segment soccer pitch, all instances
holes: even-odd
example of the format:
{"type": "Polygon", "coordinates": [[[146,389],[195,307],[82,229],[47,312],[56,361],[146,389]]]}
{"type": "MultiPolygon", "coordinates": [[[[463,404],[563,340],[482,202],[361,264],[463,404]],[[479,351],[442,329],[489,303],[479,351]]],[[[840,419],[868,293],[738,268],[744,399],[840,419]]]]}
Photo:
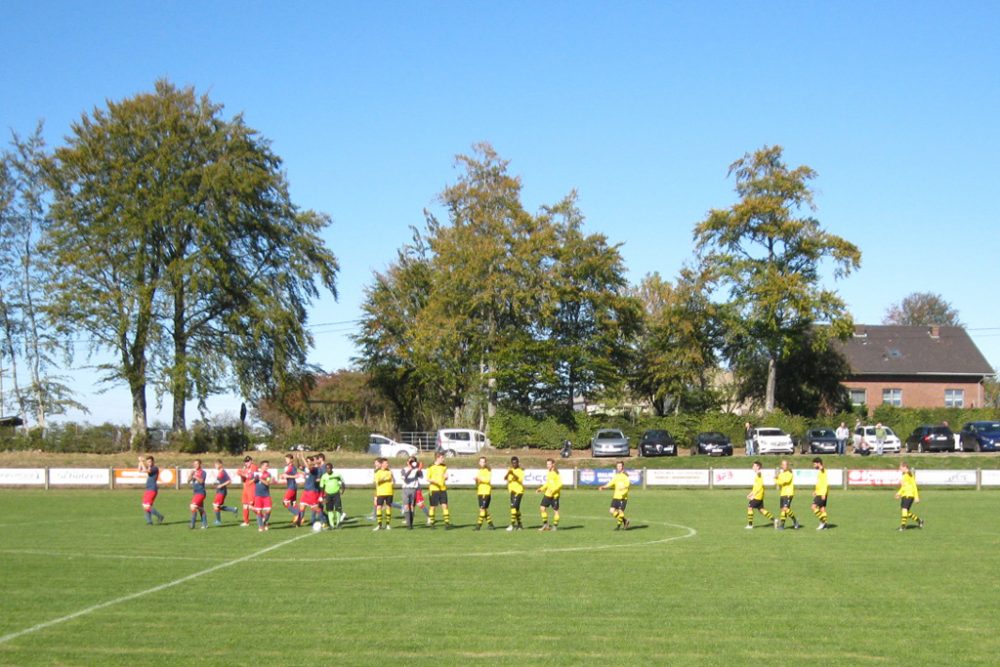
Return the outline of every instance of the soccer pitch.
{"type": "MultiPolygon", "coordinates": [[[[607,511],[610,494],[589,490],[565,491],[559,532],[538,533],[537,494],[524,496],[525,532],[473,531],[476,509],[472,492],[450,492],[454,530],[402,529],[372,533],[370,521],[358,518],[339,530],[320,533],[287,527],[289,514],[277,506],[269,533],[238,527],[232,515],[223,516],[224,526],[189,530],[188,491],[162,491],[156,503],[167,519],[163,526],[145,526],[139,503],[141,491],[0,491],[0,665],[256,664],[261,665],[563,664],[780,665],[996,665],[1000,654],[997,495],[991,492],[925,490],[915,511],[928,521],[925,528],[897,532],[899,512],[891,491],[833,491],[830,504],[831,531],[818,531],[803,488],[794,505],[804,530],[745,529],[745,491],[633,490],[628,509],[634,529],[617,533],[607,511]]],[[[353,489],[345,498],[346,511],[355,517],[370,510],[370,491],[353,489]]],[[[506,494],[496,494],[493,510],[499,528],[507,526],[506,494]]],[[[767,507],[777,510],[775,493],[768,491],[767,507]]]]}

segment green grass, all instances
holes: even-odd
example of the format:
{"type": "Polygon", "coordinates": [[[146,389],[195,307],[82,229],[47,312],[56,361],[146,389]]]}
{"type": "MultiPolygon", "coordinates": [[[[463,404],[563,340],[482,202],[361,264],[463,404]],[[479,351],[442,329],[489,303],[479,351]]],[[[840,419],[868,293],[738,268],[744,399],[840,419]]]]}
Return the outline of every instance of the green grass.
{"type": "MultiPolygon", "coordinates": [[[[137,491],[0,491],[0,665],[266,664],[273,665],[567,664],[777,665],[996,665],[1000,639],[995,587],[1000,540],[993,492],[925,490],[917,510],[927,521],[927,528],[897,533],[898,506],[890,491],[834,492],[829,510],[834,529],[818,533],[804,493],[795,507],[805,531],[744,530],[745,491],[634,491],[628,510],[637,529],[616,533],[606,513],[609,494],[583,490],[566,492],[560,532],[474,532],[474,498],[469,491],[451,495],[457,530],[371,532],[367,520],[321,535],[285,527],[288,513],[278,507],[270,533],[236,527],[230,514],[225,527],[191,531],[186,524],[188,492],[164,491],[156,503],[168,518],[165,526],[144,526],[137,491]],[[182,583],[99,608],[92,607],[186,578],[182,583]],[[9,635],[88,609],[85,614],[8,639],[9,635]]],[[[368,492],[347,495],[349,514],[367,510],[368,492]]],[[[527,523],[537,526],[537,495],[525,498],[527,523]]],[[[507,525],[502,495],[495,498],[499,525],[507,525]]]]}

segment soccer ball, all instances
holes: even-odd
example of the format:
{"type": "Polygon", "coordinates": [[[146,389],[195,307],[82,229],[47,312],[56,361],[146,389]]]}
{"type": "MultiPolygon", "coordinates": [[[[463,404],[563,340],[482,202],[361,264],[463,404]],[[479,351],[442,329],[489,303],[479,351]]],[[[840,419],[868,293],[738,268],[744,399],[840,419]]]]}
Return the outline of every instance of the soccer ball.
{"type": "Polygon", "coordinates": [[[323,523],[319,521],[315,521],[312,525],[312,531],[316,533],[320,532],[322,531],[324,527],[323,523]]]}

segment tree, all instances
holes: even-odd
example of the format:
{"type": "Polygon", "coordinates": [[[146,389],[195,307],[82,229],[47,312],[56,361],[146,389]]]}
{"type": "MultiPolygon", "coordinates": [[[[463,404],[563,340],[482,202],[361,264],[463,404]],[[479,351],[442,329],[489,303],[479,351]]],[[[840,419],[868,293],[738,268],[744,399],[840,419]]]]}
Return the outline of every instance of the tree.
{"type": "MultiPolygon", "coordinates": [[[[730,336],[763,356],[767,365],[767,378],[764,395],[764,410],[774,410],[778,364],[815,322],[830,324],[825,330],[838,337],[849,335],[854,325],[837,293],[819,286],[819,271],[823,261],[833,262],[835,278],[843,277],[860,266],[861,253],[856,246],[842,238],[824,231],[815,217],[799,217],[800,209],[815,210],[810,182],[817,175],[810,167],[802,166],[790,170],[782,161],[782,147],[766,147],[747,155],[730,165],[729,175],[735,177],[739,201],[726,210],[713,209],[694,231],[697,249],[707,275],[728,293],[735,317],[729,320],[730,336]]],[[[822,337],[817,337],[815,345],[826,344],[822,337]]]]}
{"type": "Polygon", "coordinates": [[[46,315],[47,289],[43,279],[44,258],[39,255],[38,244],[46,222],[48,189],[43,174],[44,163],[47,158],[45,142],[42,135],[43,126],[40,122],[26,139],[13,132],[10,147],[2,154],[3,194],[0,203],[0,327],[2,341],[0,358],[7,357],[19,414],[26,425],[30,414],[39,428],[46,429],[48,415],[64,413],[69,406],[86,411],[83,406],[72,399],[72,393],[60,377],[52,372],[57,365],[56,356],[69,355],[67,343],[57,337],[46,315]],[[19,367],[24,369],[24,382],[20,380],[19,367]]]}
{"type": "Polygon", "coordinates": [[[634,293],[643,304],[643,325],[637,348],[636,363],[631,384],[634,391],[649,400],[658,414],[663,415],[671,408],[675,414],[685,410],[701,411],[714,406],[718,401],[712,386],[714,375],[717,371],[717,351],[721,346],[720,306],[710,300],[702,276],[689,269],[684,269],[673,286],[656,273],[645,276],[634,293]]]}
{"type": "Polygon", "coordinates": [[[173,428],[185,428],[185,405],[193,390],[198,400],[236,385],[248,398],[281,397],[307,378],[306,354],[313,341],[305,328],[307,306],[318,294],[317,282],[336,296],[337,261],[318,236],[330,219],[323,214],[299,210],[290,199],[280,160],[240,116],[224,119],[221,106],[161,79],[153,90],[94,111],[73,125],[68,145],[56,150],[48,172],[54,195],[46,244],[59,271],[52,276],[55,298],[51,309],[69,329],[87,332],[93,348],[114,350],[118,360],[101,366],[107,380],[126,380],[132,393],[133,433],[141,439],[145,433],[146,389],[151,382],[159,394],[169,391],[173,400],[173,428]]]}
{"type": "Polygon", "coordinates": [[[962,326],[957,310],[940,295],[928,292],[915,292],[905,297],[902,301],[887,308],[882,324],[891,325],[915,326],[926,325],[939,325],[962,326]]]}

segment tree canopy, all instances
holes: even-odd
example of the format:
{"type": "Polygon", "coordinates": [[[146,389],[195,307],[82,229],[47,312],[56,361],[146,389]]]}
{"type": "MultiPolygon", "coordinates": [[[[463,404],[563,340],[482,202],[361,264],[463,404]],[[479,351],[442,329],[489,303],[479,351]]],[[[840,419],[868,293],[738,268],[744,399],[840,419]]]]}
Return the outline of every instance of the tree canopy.
{"type": "Polygon", "coordinates": [[[280,159],[240,115],[225,119],[220,105],[161,79],[152,91],[95,109],[74,124],[66,145],[56,150],[47,171],[54,196],[44,245],[52,260],[53,301],[50,308],[68,330],[85,332],[94,349],[113,350],[118,359],[102,366],[108,381],[126,380],[132,393],[133,434],[145,434],[147,384],[173,396],[173,428],[185,427],[184,404],[193,395],[199,399],[235,386],[250,398],[280,395],[304,376],[307,349],[313,343],[305,327],[308,304],[319,294],[317,283],[336,296],[337,261],[318,235],[330,220],[326,215],[298,209],[290,198],[280,159]]]}
{"type": "Polygon", "coordinates": [[[940,295],[929,292],[916,292],[908,295],[899,302],[888,307],[883,318],[883,324],[892,325],[918,326],[923,325],[942,325],[961,326],[958,311],[940,295]]]}

